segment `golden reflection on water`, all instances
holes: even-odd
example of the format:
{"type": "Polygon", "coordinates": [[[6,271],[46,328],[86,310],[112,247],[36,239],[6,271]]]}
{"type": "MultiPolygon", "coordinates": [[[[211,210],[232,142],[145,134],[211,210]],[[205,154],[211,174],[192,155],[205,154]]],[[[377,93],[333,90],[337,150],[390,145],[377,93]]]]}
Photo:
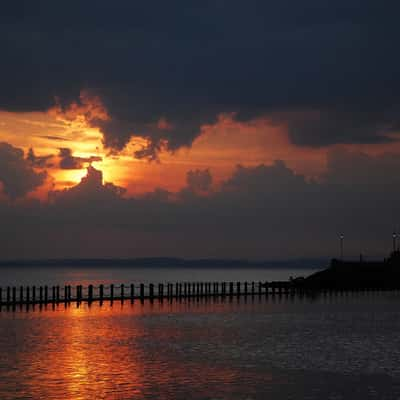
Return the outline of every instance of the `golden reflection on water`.
{"type": "MultiPolygon", "coordinates": [[[[215,366],[213,362],[202,365],[201,377],[194,378],[193,374],[200,374],[198,362],[190,359],[183,365],[180,361],[180,354],[175,357],[170,357],[174,352],[173,344],[180,341],[183,334],[176,322],[180,314],[185,312],[198,313],[223,312],[230,305],[210,302],[157,303],[152,304],[148,302],[131,304],[128,300],[123,304],[118,301],[111,304],[107,302],[101,306],[97,303],[92,304],[47,306],[27,312],[3,313],[0,318],[11,318],[30,327],[19,336],[20,343],[15,346],[18,351],[16,370],[23,371],[25,378],[23,386],[19,389],[22,397],[32,398],[95,399],[119,399],[144,398],[146,393],[150,392],[157,398],[164,398],[162,387],[166,386],[173,391],[174,386],[188,384],[200,391],[205,384],[204,379],[205,375],[212,376],[214,380],[231,381],[239,377],[235,371],[215,366]],[[162,315],[162,322],[160,326],[147,319],[147,326],[143,326],[143,318],[150,315],[162,315]]],[[[189,334],[189,340],[193,341],[193,348],[209,334],[197,328],[189,334]]],[[[0,398],[6,399],[3,394],[0,389],[0,398]]],[[[20,380],[20,376],[15,376],[15,380],[20,380]]]]}
{"type": "Polygon", "coordinates": [[[63,305],[36,307],[26,312],[24,307],[0,311],[0,399],[158,399],[162,400],[179,399],[251,399],[255,400],[301,398],[316,400],[328,398],[389,399],[399,398],[400,382],[398,335],[393,334],[400,330],[399,296],[370,294],[369,295],[337,296],[314,299],[281,297],[215,300],[193,300],[133,303],[129,301],[99,304],[63,305]],[[354,386],[360,391],[354,397],[354,386]],[[359,384],[367,380],[368,385],[359,384]]]}
{"type": "Polygon", "coordinates": [[[66,311],[69,319],[68,323],[64,324],[61,333],[65,339],[65,345],[58,356],[64,362],[59,371],[54,370],[54,379],[60,380],[64,382],[69,397],[74,399],[97,398],[109,398],[113,396],[132,396],[141,392],[142,385],[138,371],[137,346],[131,345],[140,330],[140,321],[136,320],[129,327],[119,326],[113,323],[113,313],[117,311],[107,306],[101,307],[94,305],[88,309],[84,304],[79,307],[71,306],[66,311]]]}

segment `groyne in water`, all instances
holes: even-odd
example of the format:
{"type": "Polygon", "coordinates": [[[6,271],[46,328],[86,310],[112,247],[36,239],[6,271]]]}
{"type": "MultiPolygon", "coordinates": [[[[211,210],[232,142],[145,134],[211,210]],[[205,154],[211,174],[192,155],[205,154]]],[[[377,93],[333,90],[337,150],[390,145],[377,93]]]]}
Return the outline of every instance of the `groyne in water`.
{"type": "Polygon", "coordinates": [[[102,284],[98,285],[30,286],[14,286],[0,287],[0,309],[14,307],[18,305],[35,305],[80,303],[85,302],[90,304],[94,302],[115,301],[139,301],[170,300],[210,298],[226,298],[254,296],[275,296],[303,294],[315,295],[319,292],[325,292],[368,291],[394,290],[396,287],[361,286],[337,288],[308,286],[307,279],[296,279],[288,281],[262,282],[186,282],[147,284],[102,284]]]}

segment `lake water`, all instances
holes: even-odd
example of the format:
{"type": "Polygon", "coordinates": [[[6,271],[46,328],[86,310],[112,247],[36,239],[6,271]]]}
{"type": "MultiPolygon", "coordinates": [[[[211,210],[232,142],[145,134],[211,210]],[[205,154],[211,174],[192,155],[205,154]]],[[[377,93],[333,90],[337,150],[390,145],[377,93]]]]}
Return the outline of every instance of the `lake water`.
{"type": "Polygon", "coordinates": [[[395,293],[366,293],[339,296],[322,296],[317,298],[276,296],[218,300],[187,300],[167,302],[119,302],[76,306],[76,304],[19,309],[14,311],[3,309],[0,315],[0,399],[268,399],[400,399],[400,295],[395,293]]]}

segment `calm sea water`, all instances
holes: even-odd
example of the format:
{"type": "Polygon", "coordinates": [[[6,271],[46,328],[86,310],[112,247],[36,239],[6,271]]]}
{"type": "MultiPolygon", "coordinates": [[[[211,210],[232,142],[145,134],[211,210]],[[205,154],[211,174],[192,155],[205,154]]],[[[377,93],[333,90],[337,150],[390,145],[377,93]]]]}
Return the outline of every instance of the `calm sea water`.
{"type": "Polygon", "coordinates": [[[280,297],[215,300],[131,303],[81,305],[36,307],[28,311],[24,308],[0,312],[0,399],[266,399],[400,399],[400,295],[393,293],[371,293],[318,298],[280,297]]]}
{"type": "Polygon", "coordinates": [[[153,283],[193,281],[226,281],[230,280],[237,281],[261,281],[288,280],[290,276],[306,276],[316,271],[316,269],[258,268],[175,268],[171,267],[159,268],[155,267],[147,268],[130,268],[126,267],[100,268],[76,268],[54,267],[1,267],[0,272],[0,286],[39,285],[50,285],[79,284],[86,285],[90,284],[113,283],[117,284],[124,283],[153,283]]]}

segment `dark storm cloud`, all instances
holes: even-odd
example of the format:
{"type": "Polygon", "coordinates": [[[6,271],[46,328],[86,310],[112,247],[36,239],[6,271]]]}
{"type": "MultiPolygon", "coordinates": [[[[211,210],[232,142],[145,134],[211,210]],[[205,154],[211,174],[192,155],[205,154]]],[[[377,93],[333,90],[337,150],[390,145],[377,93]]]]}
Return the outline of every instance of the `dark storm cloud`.
{"type": "Polygon", "coordinates": [[[373,158],[364,154],[334,151],[330,156],[328,171],[321,182],[309,181],[294,172],[280,160],[272,164],[250,167],[238,166],[229,179],[206,195],[190,191],[190,182],[185,192],[170,193],[162,189],[137,197],[127,198],[122,189],[110,184],[103,184],[101,177],[92,167],[89,177],[70,190],[52,192],[48,203],[31,202],[0,203],[0,245],[2,257],[79,257],[124,257],[157,256],[262,258],[276,258],[334,256],[338,254],[338,232],[346,232],[345,254],[358,256],[360,251],[367,256],[385,256],[391,249],[391,231],[400,221],[400,175],[392,174],[390,180],[386,177],[393,169],[400,170],[400,159],[390,154],[373,158]],[[55,243],[49,248],[48,242],[55,243]],[[371,173],[371,168],[379,172],[371,173]]]}
{"type": "Polygon", "coordinates": [[[212,183],[212,175],[208,169],[202,170],[192,170],[188,171],[186,179],[187,183],[187,187],[191,190],[195,192],[206,192],[210,190],[212,183]]]}
{"type": "Polygon", "coordinates": [[[69,141],[70,139],[58,136],[53,136],[45,135],[41,135],[43,136],[38,136],[38,137],[54,141],[69,141]]]}
{"type": "Polygon", "coordinates": [[[337,183],[341,184],[345,183],[349,185],[378,185],[382,186],[382,195],[385,195],[385,186],[388,190],[392,186],[400,185],[400,158],[398,154],[391,154],[389,153],[374,157],[369,156],[361,152],[353,152],[342,150],[336,150],[328,153],[327,167],[327,171],[324,177],[325,180],[333,184],[337,183]]]}
{"type": "Polygon", "coordinates": [[[44,110],[53,105],[55,96],[65,105],[78,100],[81,89],[88,89],[100,96],[109,111],[111,121],[97,121],[103,130],[105,145],[120,151],[133,133],[147,137],[150,145],[135,155],[152,159],[165,139],[172,150],[191,143],[198,134],[201,124],[212,122],[219,112],[237,112],[238,118],[244,120],[260,115],[286,112],[283,122],[288,123],[290,138],[299,145],[317,146],[340,142],[379,142],[385,139],[384,135],[398,129],[400,118],[394,108],[399,102],[400,77],[400,59],[398,48],[400,29],[397,19],[400,9],[400,3],[388,0],[383,2],[351,0],[326,1],[316,0],[284,0],[279,2],[222,0],[197,2],[165,1],[136,2],[132,1],[16,1],[2,5],[0,20],[0,43],[2,50],[0,108],[19,111],[44,110]],[[160,117],[171,123],[171,129],[156,127],[160,117]],[[305,116],[293,118],[293,111],[304,112],[305,116]],[[310,112],[319,112],[319,119],[308,117],[310,112]]]}
{"type": "Polygon", "coordinates": [[[48,162],[53,158],[53,155],[37,156],[34,151],[33,148],[29,148],[28,153],[26,157],[26,159],[30,164],[32,167],[43,168],[50,167],[53,165],[48,162]]]}
{"type": "Polygon", "coordinates": [[[255,193],[264,191],[273,192],[285,190],[288,191],[298,190],[299,186],[303,186],[305,183],[304,177],[300,175],[295,175],[292,170],[289,169],[282,160],[277,160],[270,166],[266,166],[262,164],[251,168],[238,165],[231,178],[230,178],[224,182],[223,186],[226,191],[255,193]]]}
{"type": "Polygon", "coordinates": [[[82,169],[86,163],[90,163],[98,161],[102,161],[102,158],[97,156],[85,157],[81,157],[73,156],[71,149],[67,148],[59,148],[59,167],[62,169],[82,169]]]}
{"type": "Polygon", "coordinates": [[[29,159],[25,159],[23,150],[15,147],[7,143],[2,142],[0,145],[0,181],[2,184],[4,193],[12,199],[21,197],[32,191],[44,183],[46,176],[46,172],[37,172],[31,167],[32,163],[29,159]]]}

